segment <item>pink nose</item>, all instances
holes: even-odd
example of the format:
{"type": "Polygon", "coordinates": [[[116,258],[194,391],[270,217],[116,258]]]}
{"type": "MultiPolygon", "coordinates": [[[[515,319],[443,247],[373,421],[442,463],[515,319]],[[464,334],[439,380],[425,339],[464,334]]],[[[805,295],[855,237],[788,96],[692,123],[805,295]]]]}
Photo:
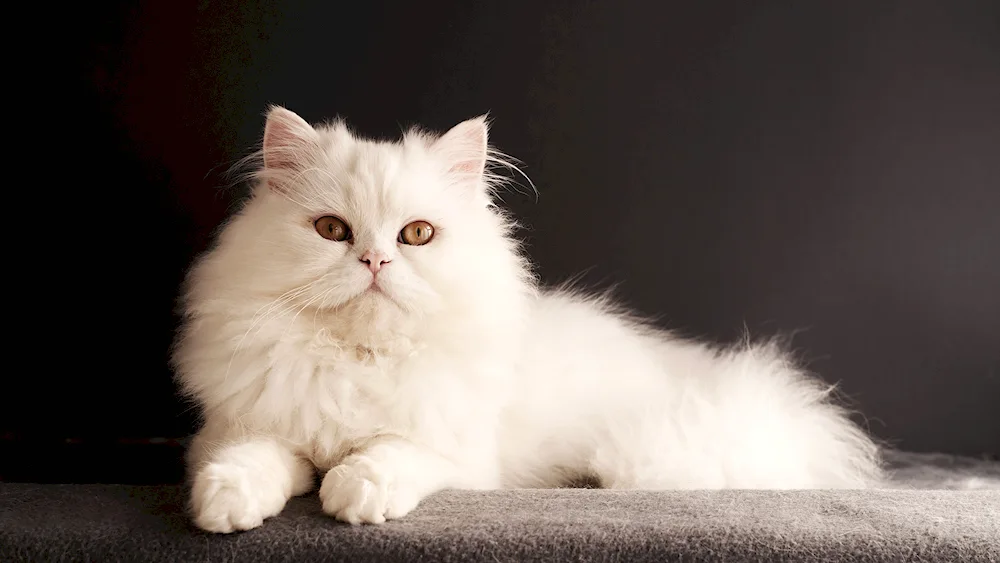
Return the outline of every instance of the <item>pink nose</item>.
{"type": "Polygon", "coordinates": [[[374,274],[377,274],[384,265],[389,263],[391,261],[386,254],[376,251],[367,251],[361,256],[359,260],[367,265],[368,269],[374,274]]]}

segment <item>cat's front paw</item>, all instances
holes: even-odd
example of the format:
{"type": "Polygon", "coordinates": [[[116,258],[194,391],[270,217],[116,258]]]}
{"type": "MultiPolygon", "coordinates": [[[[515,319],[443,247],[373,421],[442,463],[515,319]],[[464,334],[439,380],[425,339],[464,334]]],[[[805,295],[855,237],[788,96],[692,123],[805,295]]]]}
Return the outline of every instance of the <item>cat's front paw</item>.
{"type": "Polygon", "coordinates": [[[328,471],[323,480],[320,493],[324,512],[341,521],[353,524],[369,523],[380,524],[389,519],[400,518],[415,508],[419,501],[418,496],[397,481],[391,468],[376,462],[365,456],[352,456],[339,465],[328,471]]]}
{"type": "Polygon", "coordinates": [[[250,529],[260,526],[265,518],[276,515],[284,505],[284,498],[278,486],[262,481],[260,476],[253,476],[250,469],[236,464],[226,463],[214,463],[204,466],[196,475],[192,484],[191,506],[194,517],[194,523],[200,528],[208,532],[225,533],[250,529]]]}

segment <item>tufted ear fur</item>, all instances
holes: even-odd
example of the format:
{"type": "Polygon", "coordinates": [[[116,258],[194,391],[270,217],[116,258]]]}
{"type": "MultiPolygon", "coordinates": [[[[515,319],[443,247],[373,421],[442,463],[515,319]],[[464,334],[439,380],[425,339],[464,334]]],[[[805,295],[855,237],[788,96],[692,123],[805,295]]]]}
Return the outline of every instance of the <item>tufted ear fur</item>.
{"type": "Polygon", "coordinates": [[[287,181],[312,165],[320,149],[319,134],[312,126],[295,113],[280,106],[274,106],[268,111],[263,140],[263,152],[264,172],[272,189],[285,190],[287,181]]]}
{"type": "Polygon", "coordinates": [[[486,115],[482,115],[465,121],[453,127],[436,141],[433,146],[434,151],[438,153],[447,165],[449,174],[453,175],[457,181],[479,184],[485,170],[485,166],[488,153],[488,124],[486,115]]]}

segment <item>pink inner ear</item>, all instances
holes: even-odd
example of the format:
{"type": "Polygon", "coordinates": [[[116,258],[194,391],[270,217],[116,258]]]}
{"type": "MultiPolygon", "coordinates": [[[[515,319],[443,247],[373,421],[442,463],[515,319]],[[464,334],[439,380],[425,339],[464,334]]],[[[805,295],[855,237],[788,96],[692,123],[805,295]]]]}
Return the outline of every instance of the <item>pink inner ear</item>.
{"type": "Polygon", "coordinates": [[[486,161],[488,132],[485,117],[471,119],[457,125],[447,132],[436,142],[439,149],[451,163],[448,172],[463,175],[473,175],[477,177],[483,173],[486,161]]]}
{"type": "Polygon", "coordinates": [[[450,170],[451,173],[470,174],[477,174],[482,172],[485,165],[485,160],[470,160],[457,163],[452,166],[450,170]]]}
{"type": "Polygon", "coordinates": [[[263,148],[264,164],[266,168],[275,169],[289,169],[295,167],[295,155],[292,148],[296,143],[296,137],[286,124],[269,121],[265,129],[263,148]]]}
{"type": "Polygon", "coordinates": [[[268,116],[263,139],[263,156],[265,169],[289,170],[301,166],[303,160],[309,157],[308,152],[316,147],[315,132],[310,125],[293,112],[282,108],[274,108],[268,116]]]}

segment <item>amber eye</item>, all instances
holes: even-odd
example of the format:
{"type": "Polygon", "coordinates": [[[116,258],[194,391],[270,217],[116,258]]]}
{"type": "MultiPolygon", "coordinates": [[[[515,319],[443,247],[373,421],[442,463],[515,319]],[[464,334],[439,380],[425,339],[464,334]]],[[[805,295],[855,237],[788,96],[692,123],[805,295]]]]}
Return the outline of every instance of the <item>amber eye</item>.
{"type": "Polygon", "coordinates": [[[426,221],[414,221],[403,228],[399,235],[398,241],[404,244],[417,246],[427,244],[434,237],[434,227],[426,221]]]}
{"type": "Polygon", "coordinates": [[[351,233],[350,229],[344,221],[334,216],[323,216],[316,220],[314,224],[316,231],[323,237],[329,240],[340,242],[351,239],[351,233]]]}

